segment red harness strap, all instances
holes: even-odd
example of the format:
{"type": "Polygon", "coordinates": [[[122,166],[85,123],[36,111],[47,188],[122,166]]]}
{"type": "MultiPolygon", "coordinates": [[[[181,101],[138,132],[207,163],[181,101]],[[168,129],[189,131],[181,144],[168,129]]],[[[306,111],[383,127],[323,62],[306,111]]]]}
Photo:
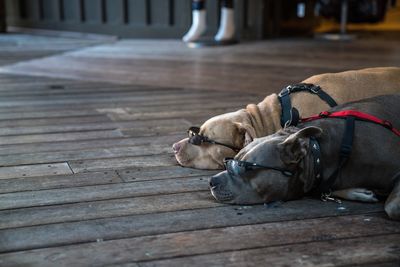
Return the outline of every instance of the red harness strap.
{"type": "Polygon", "coordinates": [[[344,111],[330,112],[326,111],[316,115],[306,118],[301,119],[301,122],[307,122],[323,118],[346,118],[350,116],[351,116],[357,119],[357,120],[361,120],[370,122],[378,124],[390,130],[398,136],[400,136],[400,130],[393,127],[393,126],[389,121],[380,119],[372,115],[354,110],[342,110],[344,111]]]}

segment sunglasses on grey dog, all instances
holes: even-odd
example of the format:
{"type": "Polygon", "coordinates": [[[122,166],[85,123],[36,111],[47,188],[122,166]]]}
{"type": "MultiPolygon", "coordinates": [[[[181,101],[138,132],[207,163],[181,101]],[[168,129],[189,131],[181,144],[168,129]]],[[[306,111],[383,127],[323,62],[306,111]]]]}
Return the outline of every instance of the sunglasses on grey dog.
{"type": "Polygon", "coordinates": [[[290,171],[277,167],[266,166],[255,163],[245,161],[241,161],[230,158],[225,158],[224,161],[224,165],[229,174],[240,176],[245,174],[247,172],[258,169],[268,169],[278,171],[282,173],[284,175],[289,177],[295,175],[290,171]]]}
{"type": "Polygon", "coordinates": [[[203,143],[207,143],[219,145],[227,147],[235,151],[235,152],[239,152],[240,150],[241,149],[230,145],[221,143],[208,138],[208,137],[205,136],[200,134],[200,128],[198,127],[190,127],[187,132],[188,132],[189,142],[191,144],[199,146],[203,144],[203,143]]]}

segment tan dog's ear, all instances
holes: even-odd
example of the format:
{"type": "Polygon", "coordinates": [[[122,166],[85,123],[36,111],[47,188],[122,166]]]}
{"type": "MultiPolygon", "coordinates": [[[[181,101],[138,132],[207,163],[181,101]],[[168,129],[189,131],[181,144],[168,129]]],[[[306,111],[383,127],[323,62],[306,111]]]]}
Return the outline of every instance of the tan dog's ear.
{"type": "Polygon", "coordinates": [[[247,146],[250,143],[257,137],[256,134],[255,129],[250,125],[244,123],[240,123],[238,122],[234,124],[236,124],[238,128],[240,137],[241,139],[240,141],[243,145],[243,147],[247,146]]]}
{"type": "Polygon", "coordinates": [[[309,143],[308,138],[313,136],[316,137],[320,136],[322,133],[322,129],[317,127],[311,126],[312,127],[307,127],[296,132],[290,135],[282,143],[278,144],[278,148],[280,151],[281,158],[284,163],[289,164],[295,164],[299,162],[307,153],[309,143]]]}

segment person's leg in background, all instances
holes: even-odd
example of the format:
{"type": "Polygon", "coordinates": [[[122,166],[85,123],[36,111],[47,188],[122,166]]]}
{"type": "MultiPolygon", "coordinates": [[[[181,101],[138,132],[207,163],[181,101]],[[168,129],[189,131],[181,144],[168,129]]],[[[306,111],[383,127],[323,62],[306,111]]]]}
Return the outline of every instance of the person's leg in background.
{"type": "Polygon", "coordinates": [[[206,29],[206,15],[205,4],[205,0],[193,0],[192,3],[192,23],[191,27],[187,33],[183,36],[182,40],[185,42],[189,42],[197,40],[205,31],[206,29]]]}
{"type": "Polygon", "coordinates": [[[235,32],[234,11],[234,7],[233,0],[222,0],[222,4],[220,22],[219,30],[218,31],[214,38],[217,41],[222,41],[231,40],[234,38],[235,32]]]}

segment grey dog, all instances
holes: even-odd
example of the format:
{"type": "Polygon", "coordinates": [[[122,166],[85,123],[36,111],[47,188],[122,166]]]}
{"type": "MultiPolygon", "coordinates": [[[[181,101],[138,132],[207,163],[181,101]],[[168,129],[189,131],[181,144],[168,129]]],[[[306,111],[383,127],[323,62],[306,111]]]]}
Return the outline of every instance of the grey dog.
{"type": "MultiPolygon", "coordinates": [[[[226,161],[226,170],[214,176],[210,180],[211,193],[218,201],[233,204],[247,204],[266,203],[274,201],[298,199],[312,192],[318,191],[318,185],[326,181],[328,177],[338,169],[339,154],[345,127],[345,120],[336,118],[325,118],[303,123],[298,127],[290,127],[282,130],[272,135],[254,140],[251,144],[241,150],[233,160],[226,161]],[[315,157],[311,151],[312,147],[310,140],[318,140],[320,148],[321,172],[323,178],[318,179],[315,157]]],[[[385,203],[385,210],[391,219],[400,220],[400,137],[385,127],[367,121],[355,121],[352,151],[347,161],[339,171],[337,176],[331,186],[331,196],[352,200],[371,202],[379,201],[377,196],[388,196],[385,203]]],[[[395,94],[366,99],[341,105],[330,110],[332,112],[343,110],[358,110],[391,122],[393,127],[399,129],[400,125],[400,94],[395,94]]]]}

